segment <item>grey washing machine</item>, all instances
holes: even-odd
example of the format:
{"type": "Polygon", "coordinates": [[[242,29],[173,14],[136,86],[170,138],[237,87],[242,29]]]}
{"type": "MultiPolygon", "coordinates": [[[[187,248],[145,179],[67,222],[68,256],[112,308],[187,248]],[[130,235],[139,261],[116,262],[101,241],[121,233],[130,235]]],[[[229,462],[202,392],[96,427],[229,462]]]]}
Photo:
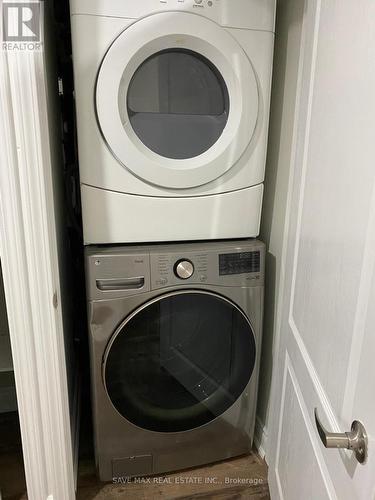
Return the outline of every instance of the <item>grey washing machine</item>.
{"type": "Polygon", "coordinates": [[[96,464],[101,480],[124,477],[157,474],[204,464],[247,453],[251,450],[255,420],[262,326],[265,245],[257,240],[161,245],[86,248],[87,289],[89,313],[92,395],[96,464]]]}

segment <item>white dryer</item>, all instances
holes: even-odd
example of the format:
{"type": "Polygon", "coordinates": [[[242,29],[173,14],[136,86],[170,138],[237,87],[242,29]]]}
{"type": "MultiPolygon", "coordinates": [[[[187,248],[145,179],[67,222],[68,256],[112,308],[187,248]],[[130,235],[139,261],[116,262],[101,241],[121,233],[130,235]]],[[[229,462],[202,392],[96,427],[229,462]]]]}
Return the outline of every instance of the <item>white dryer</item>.
{"type": "Polygon", "coordinates": [[[261,211],[267,138],[274,33],[275,0],[71,0],[71,17],[83,220],[85,244],[254,237],[258,235],[261,211]]]}

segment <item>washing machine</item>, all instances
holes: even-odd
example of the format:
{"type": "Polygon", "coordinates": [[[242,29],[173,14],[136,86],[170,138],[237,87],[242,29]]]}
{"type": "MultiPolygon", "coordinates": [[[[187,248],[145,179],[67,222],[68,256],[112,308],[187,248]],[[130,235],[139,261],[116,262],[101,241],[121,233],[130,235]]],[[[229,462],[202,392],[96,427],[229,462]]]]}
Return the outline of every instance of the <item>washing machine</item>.
{"type": "Polygon", "coordinates": [[[258,235],[261,211],[266,151],[274,35],[275,0],[71,0],[71,22],[84,235],[85,244],[221,239],[254,237],[258,235]]]}
{"type": "Polygon", "coordinates": [[[100,479],[107,481],[125,477],[158,474],[205,464],[248,453],[251,449],[254,430],[261,342],[265,253],[263,243],[256,240],[242,241],[142,246],[86,247],[86,261],[93,414],[96,463],[100,479]]]}

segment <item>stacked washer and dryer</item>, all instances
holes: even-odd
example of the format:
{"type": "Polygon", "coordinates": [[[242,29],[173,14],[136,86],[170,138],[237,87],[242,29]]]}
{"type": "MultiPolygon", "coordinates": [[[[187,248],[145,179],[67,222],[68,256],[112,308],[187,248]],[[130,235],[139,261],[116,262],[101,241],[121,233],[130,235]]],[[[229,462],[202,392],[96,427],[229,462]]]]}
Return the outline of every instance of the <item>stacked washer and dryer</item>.
{"type": "Polygon", "coordinates": [[[85,245],[95,451],[100,479],[161,473],[221,460],[249,452],[253,440],[261,342],[265,251],[263,243],[255,239],[259,234],[266,152],[274,33],[275,0],[71,0],[71,19],[84,241],[85,245]]]}

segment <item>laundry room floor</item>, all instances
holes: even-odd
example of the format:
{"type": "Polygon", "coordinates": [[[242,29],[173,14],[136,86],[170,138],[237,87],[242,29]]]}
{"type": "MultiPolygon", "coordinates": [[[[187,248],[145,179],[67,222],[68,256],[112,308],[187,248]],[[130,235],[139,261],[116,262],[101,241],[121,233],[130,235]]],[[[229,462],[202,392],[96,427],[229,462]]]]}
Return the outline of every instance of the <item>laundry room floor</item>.
{"type": "MultiPolygon", "coordinates": [[[[77,500],[105,500],[118,499],[145,500],[164,499],[173,500],[202,499],[235,500],[245,499],[254,500],[270,500],[267,478],[267,465],[258,455],[255,450],[248,456],[240,457],[199,468],[195,468],[166,475],[142,479],[126,484],[101,483],[96,477],[91,445],[89,443],[83,450],[86,455],[80,457],[77,500]]],[[[22,457],[21,441],[17,413],[0,415],[0,486],[3,500],[26,500],[26,487],[22,457]]]]}
{"type": "Polygon", "coordinates": [[[116,484],[102,483],[96,479],[93,460],[81,460],[79,474],[77,500],[107,500],[128,498],[134,500],[150,500],[159,499],[177,500],[198,499],[237,500],[241,499],[260,500],[270,500],[267,478],[267,464],[254,452],[248,456],[237,458],[200,468],[196,468],[167,475],[141,479],[127,484],[116,484]]]}
{"type": "Polygon", "coordinates": [[[26,483],[23,462],[21,437],[19,425],[18,416],[16,412],[0,414],[0,497],[3,500],[26,500],[26,483]]]}

